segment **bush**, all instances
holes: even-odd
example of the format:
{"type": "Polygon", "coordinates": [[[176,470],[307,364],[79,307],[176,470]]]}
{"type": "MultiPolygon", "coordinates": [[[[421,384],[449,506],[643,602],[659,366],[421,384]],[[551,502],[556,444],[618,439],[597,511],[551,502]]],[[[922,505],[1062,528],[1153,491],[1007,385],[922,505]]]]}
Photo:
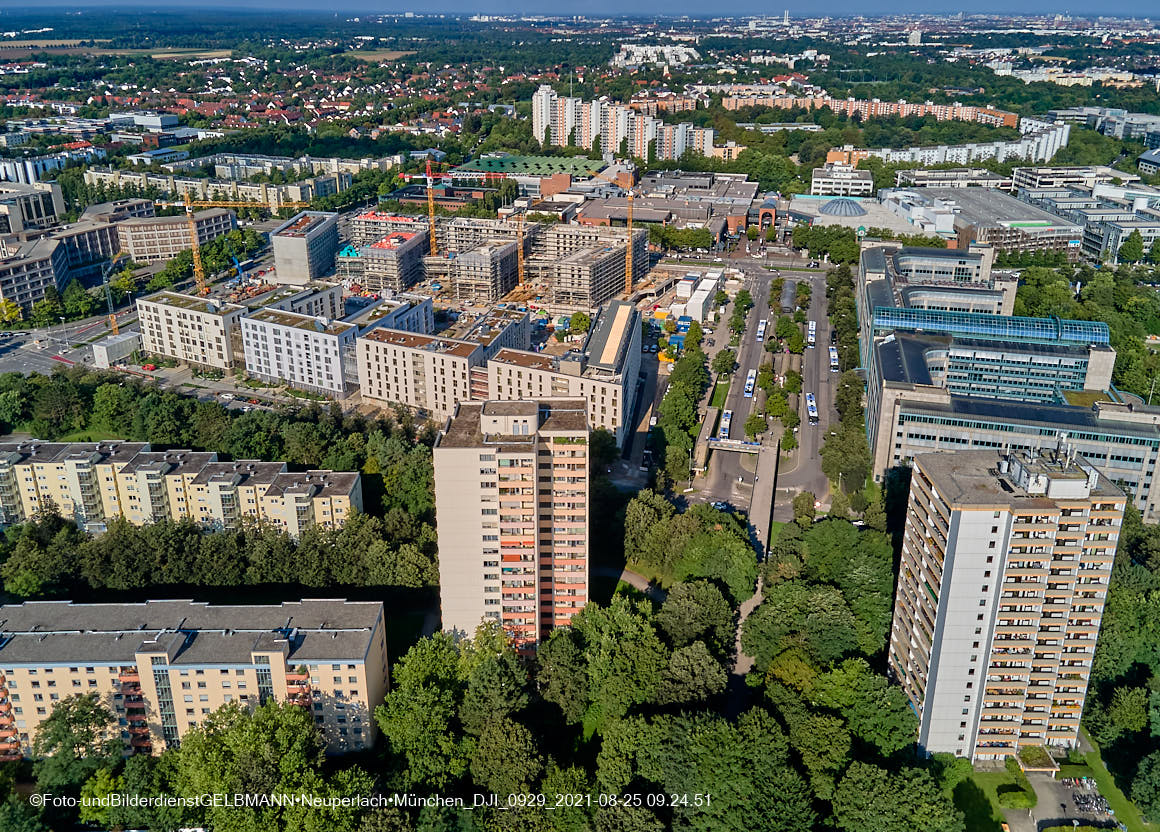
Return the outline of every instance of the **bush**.
{"type": "Polygon", "coordinates": [[[998,801],[1001,807],[1012,809],[1030,809],[1036,805],[1037,800],[1034,794],[1025,790],[1019,785],[1003,785],[997,789],[998,801]]]}

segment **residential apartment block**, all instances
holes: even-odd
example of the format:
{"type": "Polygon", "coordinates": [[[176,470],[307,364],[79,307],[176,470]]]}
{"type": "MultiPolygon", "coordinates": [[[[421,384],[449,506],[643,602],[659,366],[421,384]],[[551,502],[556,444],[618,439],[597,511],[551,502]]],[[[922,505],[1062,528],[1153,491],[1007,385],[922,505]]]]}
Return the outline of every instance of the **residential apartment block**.
{"type": "Polygon", "coordinates": [[[630,303],[615,300],[598,313],[582,346],[560,355],[530,351],[523,328],[504,329],[504,339],[481,339],[477,330],[455,339],[378,328],[358,339],[358,370],[363,399],[408,405],[441,419],[453,415],[458,404],[471,401],[552,398],[582,398],[587,404],[588,421],[592,428],[604,428],[614,434],[619,445],[631,432],[640,363],[641,326],[639,314],[630,303]]]}
{"type": "Polygon", "coordinates": [[[920,717],[918,744],[929,753],[945,752],[978,761],[1006,759],[1025,746],[1075,747],[1125,503],[1125,496],[1087,462],[1062,444],[1048,453],[977,451],[918,455],[914,460],[889,652],[890,667],[920,717]]]}
{"type": "Polygon", "coordinates": [[[454,295],[457,299],[481,303],[496,303],[516,286],[518,275],[518,242],[513,241],[495,240],[460,253],[450,263],[451,286],[454,295]]]}
{"type": "Polygon", "coordinates": [[[246,307],[238,304],[226,303],[214,298],[205,298],[168,291],[164,291],[136,301],[142,336],[143,352],[174,358],[195,366],[227,370],[234,367],[241,345],[238,329],[239,321],[247,311],[246,307]]]}
{"type": "Polygon", "coordinates": [[[362,268],[360,284],[364,289],[376,292],[401,292],[423,279],[423,257],[427,252],[427,235],[403,231],[393,231],[374,242],[361,248],[359,252],[362,268]]]}
{"type": "Polygon", "coordinates": [[[442,431],[433,452],[440,558],[440,597],[443,629],[471,635],[482,621],[498,621],[521,649],[531,648],[556,627],[565,626],[587,604],[589,588],[589,464],[587,404],[583,399],[547,399],[528,401],[461,403],[442,431]]]}
{"type": "Polygon", "coordinates": [[[278,282],[296,285],[303,285],[328,273],[333,269],[335,256],[338,249],[337,213],[302,211],[275,229],[270,236],[273,251],[278,282]]]}
{"type": "Polygon", "coordinates": [[[650,148],[657,159],[676,160],[689,150],[704,156],[712,155],[715,133],[712,128],[701,128],[689,123],[671,125],[656,117],[631,106],[615,103],[604,97],[589,102],[576,97],[559,96],[549,85],[541,85],[532,98],[532,119],[533,133],[542,144],[569,145],[590,149],[597,143],[608,153],[618,153],[623,145],[629,154],[637,158],[650,158],[650,148]]]}
{"type": "Polygon", "coordinates": [[[36,182],[31,184],[0,182],[0,234],[14,234],[30,229],[45,229],[56,225],[65,212],[63,196],[59,185],[54,182],[36,182]]]}
{"type": "MultiPolygon", "coordinates": [[[[181,252],[192,247],[190,226],[187,217],[180,216],[131,218],[118,223],[117,231],[121,249],[136,263],[150,263],[170,260],[181,252]]],[[[193,216],[198,238],[199,245],[204,245],[236,228],[236,218],[232,210],[213,208],[196,212],[193,216]]]]}
{"type": "Polygon", "coordinates": [[[189,518],[210,529],[236,528],[244,520],[267,522],[296,537],[309,526],[339,527],[353,511],[363,508],[360,474],[322,470],[291,473],[285,464],[250,461],[219,462],[217,454],[185,450],[151,451],[148,444],[115,440],[93,443],[55,443],[29,440],[0,444],[0,526],[24,522],[51,508],[88,530],[103,531],[109,520],[122,516],[135,525],[189,518]]]}
{"type": "Polygon", "coordinates": [[[267,381],[284,381],[298,388],[343,398],[349,393],[355,377],[354,354],[357,328],[354,324],[264,307],[240,319],[243,354],[247,373],[267,381]]]}
{"type": "Polygon", "coordinates": [[[593,428],[603,428],[614,434],[619,447],[630,436],[640,366],[641,328],[640,316],[632,304],[615,300],[604,308],[596,318],[582,347],[559,356],[542,353],[509,349],[500,350],[487,364],[488,385],[487,396],[492,400],[540,399],[562,397],[583,399],[586,403],[588,423],[593,428]]]}
{"type": "Polygon", "coordinates": [[[381,602],[310,599],[273,605],[228,607],[178,599],[119,604],[82,604],[65,601],[44,601],[0,606],[0,759],[11,760],[30,755],[38,729],[60,700],[79,694],[94,694],[114,711],[117,721],[116,733],[130,753],[154,753],[176,747],[189,730],[203,723],[215,710],[229,703],[254,706],[268,702],[287,702],[306,708],[321,731],[331,754],[371,748],[378,733],[372,710],[387,692],[386,622],[381,602]]]}
{"type": "Polygon", "coordinates": [[[506,310],[494,310],[457,337],[435,336],[380,327],[357,339],[356,361],[360,388],[364,400],[403,404],[423,411],[441,420],[453,414],[458,402],[486,399],[488,383],[485,365],[490,358],[503,349],[529,350],[530,346],[530,322],[527,314],[506,310]]]}

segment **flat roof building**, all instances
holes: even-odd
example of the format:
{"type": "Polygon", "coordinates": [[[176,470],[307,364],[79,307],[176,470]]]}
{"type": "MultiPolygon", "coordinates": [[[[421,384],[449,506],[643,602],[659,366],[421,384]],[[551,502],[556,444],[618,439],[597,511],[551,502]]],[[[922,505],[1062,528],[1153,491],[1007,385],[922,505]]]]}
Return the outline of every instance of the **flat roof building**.
{"type": "Polygon", "coordinates": [[[269,701],[290,703],[306,707],[321,731],[330,754],[371,748],[378,734],[372,711],[387,692],[386,624],[382,602],[308,599],[272,605],[216,605],[186,600],[153,600],[142,603],[86,604],[63,601],[40,601],[0,606],[0,729],[0,760],[29,756],[39,728],[51,713],[52,701],[35,704],[42,696],[31,692],[42,685],[62,691],[61,696],[87,692],[108,703],[118,719],[117,735],[129,753],[158,753],[177,746],[183,736],[229,702],[252,706],[269,701]]]}
{"type": "Polygon", "coordinates": [[[889,651],[889,665],[919,717],[918,745],[928,753],[944,752],[976,761],[1004,760],[1027,746],[1075,747],[1125,504],[1123,493],[1065,444],[1044,453],[977,451],[921,454],[914,459],[889,651]]]}
{"type": "Polygon", "coordinates": [[[337,213],[302,211],[275,229],[270,235],[275,261],[275,270],[277,282],[295,285],[303,285],[327,274],[334,268],[334,261],[338,246],[337,213]]]}
{"type": "Polygon", "coordinates": [[[10,301],[18,305],[26,312],[30,311],[33,305],[44,298],[47,287],[62,288],[68,281],[68,257],[66,247],[58,240],[47,238],[18,242],[0,237],[0,299],[10,301]]]}
{"type": "Polygon", "coordinates": [[[440,554],[440,601],[443,629],[470,636],[483,621],[497,621],[521,649],[530,649],[547,637],[552,629],[568,625],[589,599],[589,510],[590,488],[589,430],[584,399],[551,398],[531,401],[489,401],[460,404],[442,430],[433,451],[440,554]]]}
{"type": "Polygon", "coordinates": [[[392,231],[373,243],[362,247],[359,253],[362,265],[362,276],[360,282],[363,289],[378,292],[386,291],[395,292],[403,291],[420,281],[423,276],[423,257],[426,252],[427,235],[406,231],[392,231]]]}
{"type": "Polygon", "coordinates": [[[245,306],[168,291],[164,291],[137,300],[143,352],[176,359],[192,365],[227,370],[234,366],[241,346],[238,323],[247,311],[245,306]]]}
{"type": "Polygon", "coordinates": [[[1017,252],[1058,251],[1074,262],[1080,258],[1083,228],[1005,193],[992,189],[958,188],[916,188],[904,190],[885,190],[880,194],[884,204],[906,214],[913,213],[917,207],[941,206],[953,214],[953,228],[957,238],[958,248],[965,249],[974,244],[988,244],[998,251],[1017,252]]]}
{"type": "Polygon", "coordinates": [[[810,194],[824,196],[871,196],[874,191],[873,174],[868,170],[861,170],[851,165],[836,163],[826,163],[823,167],[813,169],[810,194]]]}
{"type": "Polygon", "coordinates": [[[296,388],[341,398],[349,393],[355,382],[354,353],[357,328],[354,324],[270,308],[263,308],[240,319],[242,349],[247,373],[269,382],[284,382],[296,388]]]}
{"type": "Polygon", "coordinates": [[[30,184],[10,182],[0,182],[0,235],[19,233],[26,230],[49,228],[58,224],[59,219],[66,213],[61,187],[56,182],[37,182],[30,184]]]}
{"type": "MultiPolygon", "coordinates": [[[[170,260],[183,251],[192,248],[191,235],[188,219],[184,216],[165,217],[136,217],[123,220],[116,225],[121,249],[136,263],[150,263],[170,260]]],[[[196,212],[193,217],[200,246],[228,233],[236,227],[236,218],[232,209],[212,208],[196,212]]]]}
{"type": "Polygon", "coordinates": [[[572,398],[581,398],[587,402],[589,424],[593,429],[604,428],[614,435],[620,447],[632,432],[640,361],[641,327],[640,315],[631,303],[614,300],[598,314],[581,349],[560,356],[510,349],[499,350],[487,363],[488,384],[487,397],[493,400],[511,400],[566,396],[572,398]]]}

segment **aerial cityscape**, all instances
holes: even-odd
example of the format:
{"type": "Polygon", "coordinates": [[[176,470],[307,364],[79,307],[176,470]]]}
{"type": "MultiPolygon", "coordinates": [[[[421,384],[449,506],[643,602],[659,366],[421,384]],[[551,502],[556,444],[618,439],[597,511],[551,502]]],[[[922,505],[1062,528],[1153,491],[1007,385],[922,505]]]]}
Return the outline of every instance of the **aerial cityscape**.
{"type": "Polygon", "coordinates": [[[0,832],[767,832],[1160,832],[1160,15],[1148,7],[964,9],[936,15],[904,7],[662,8],[331,7],[245,3],[0,7],[0,832]]]}

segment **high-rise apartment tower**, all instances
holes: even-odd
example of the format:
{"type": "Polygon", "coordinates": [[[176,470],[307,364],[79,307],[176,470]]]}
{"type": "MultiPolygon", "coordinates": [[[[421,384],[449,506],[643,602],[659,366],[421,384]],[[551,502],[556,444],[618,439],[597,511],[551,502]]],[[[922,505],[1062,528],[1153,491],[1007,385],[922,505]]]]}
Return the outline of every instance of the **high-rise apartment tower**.
{"type": "Polygon", "coordinates": [[[1075,746],[1126,498],[1124,494],[1061,441],[1056,451],[1004,454],[988,451],[924,454],[914,460],[889,652],[889,665],[920,716],[919,743],[927,752],[946,752],[976,760],[1003,760],[1025,745],[1075,746]]]}
{"type": "Polygon", "coordinates": [[[498,620],[520,648],[531,648],[557,626],[566,626],[587,602],[589,585],[589,453],[588,402],[582,398],[461,403],[448,421],[433,452],[440,560],[440,599],[444,629],[471,635],[484,620],[498,620]]]}

